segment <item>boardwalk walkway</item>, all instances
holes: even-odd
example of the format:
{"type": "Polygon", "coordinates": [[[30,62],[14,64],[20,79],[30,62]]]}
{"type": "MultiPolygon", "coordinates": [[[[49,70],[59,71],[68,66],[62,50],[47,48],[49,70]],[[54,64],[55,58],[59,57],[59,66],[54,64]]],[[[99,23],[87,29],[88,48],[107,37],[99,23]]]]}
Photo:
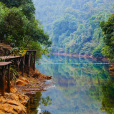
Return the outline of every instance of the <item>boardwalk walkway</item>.
{"type": "Polygon", "coordinates": [[[7,81],[7,92],[10,92],[10,66],[11,62],[0,62],[0,66],[2,73],[1,71],[0,79],[0,83],[1,91],[2,95],[4,95],[5,89],[4,85],[5,81],[5,74],[6,76],[5,72],[7,68],[8,65],[7,81]]]}
{"type": "Polygon", "coordinates": [[[34,69],[32,70],[35,70],[35,65],[36,51],[34,50],[28,50],[24,56],[0,56],[0,69],[1,67],[0,74],[1,72],[0,78],[1,76],[0,81],[0,85],[2,92],[1,91],[2,95],[4,95],[4,91],[5,91],[4,87],[5,75],[5,71],[8,70],[7,82],[8,91],[6,92],[10,92],[10,64],[11,64],[15,65],[14,64],[18,67],[16,67],[18,72],[20,71],[22,72],[22,76],[26,68],[27,70],[27,72],[29,75],[30,67],[34,69]],[[4,61],[6,62],[3,62],[4,61]],[[7,68],[8,66],[8,69],[7,68]]]}

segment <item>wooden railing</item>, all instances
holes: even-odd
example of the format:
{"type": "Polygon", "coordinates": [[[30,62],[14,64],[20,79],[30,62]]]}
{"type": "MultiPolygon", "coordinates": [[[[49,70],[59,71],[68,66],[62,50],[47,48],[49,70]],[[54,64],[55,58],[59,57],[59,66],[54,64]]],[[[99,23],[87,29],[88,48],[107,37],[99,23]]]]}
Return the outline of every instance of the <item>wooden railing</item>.
{"type": "MultiPolygon", "coordinates": [[[[10,64],[15,64],[17,66],[17,70],[18,72],[21,71],[22,73],[22,77],[25,71],[25,69],[27,69],[27,73],[29,76],[30,70],[31,67],[34,71],[35,69],[35,65],[36,51],[34,50],[28,50],[24,56],[0,56],[0,61],[1,73],[0,84],[2,88],[2,95],[4,95],[4,82],[5,78],[4,80],[5,74],[4,75],[6,68],[7,65],[9,70],[8,71],[9,76],[7,77],[8,81],[8,88],[9,88],[10,88],[9,83],[10,77],[9,79],[10,75],[10,64]],[[12,63],[9,61],[14,61],[12,63]],[[4,61],[6,62],[1,62],[4,61]]],[[[8,92],[9,90],[11,89],[8,89],[8,92]]]]}
{"type": "Polygon", "coordinates": [[[6,76],[5,72],[7,68],[8,65],[7,81],[7,92],[10,92],[10,66],[11,62],[0,62],[0,66],[1,70],[0,71],[1,71],[0,82],[0,86],[2,95],[4,96],[5,89],[4,84],[5,86],[5,74],[6,76]]]}

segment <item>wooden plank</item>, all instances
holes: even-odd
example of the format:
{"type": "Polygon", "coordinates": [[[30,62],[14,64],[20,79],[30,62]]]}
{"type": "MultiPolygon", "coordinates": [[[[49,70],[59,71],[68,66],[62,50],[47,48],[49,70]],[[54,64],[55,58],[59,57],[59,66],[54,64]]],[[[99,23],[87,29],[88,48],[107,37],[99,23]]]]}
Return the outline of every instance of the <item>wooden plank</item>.
{"type": "Polygon", "coordinates": [[[25,61],[25,55],[22,59],[22,77],[24,75],[24,71],[25,61]]]}
{"type": "Polygon", "coordinates": [[[5,85],[4,81],[5,83],[5,66],[2,67],[2,71],[1,82],[1,86],[2,92],[2,96],[4,96],[5,89],[4,85],[5,87],[4,83],[5,85]]]}
{"type": "Polygon", "coordinates": [[[7,92],[10,92],[10,63],[8,66],[8,70],[7,81],[7,92]]]}
{"type": "Polygon", "coordinates": [[[35,72],[35,66],[36,54],[36,50],[34,53],[34,58],[33,69],[35,72]]]}
{"type": "Polygon", "coordinates": [[[4,60],[8,60],[18,58],[20,58],[20,56],[0,56],[0,59],[4,60]]]}
{"type": "Polygon", "coordinates": [[[12,63],[13,62],[0,62],[0,67],[5,66],[6,66],[12,63]]]}
{"type": "Polygon", "coordinates": [[[36,52],[36,50],[27,50],[27,52],[36,52]]]}
{"type": "Polygon", "coordinates": [[[17,70],[19,73],[19,71],[20,59],[18,58],[16,62],[17,62],[17,70]]]}
{"type": "Polygon", "coordinates": [[[31,52],[29,52],[28,63],[28,75],[30,70],[31,56],[31,52]]]}
{"type": "Polygon", "coordinates": [[[5,74],[6,66],[8,66],[8,76],[7,77],[8,81],[7,79],[8,92],[10,92],[10,64],[13,62],[0,62],[0,67],[2,67],[2,74],[0,80],[0,86],[2,90],[2,92],[1,90],[3,97],[4,95],[5,89],[4,85],[5,87],[4,83],[5,85],[4,81],[5,83],[5,74]]]}

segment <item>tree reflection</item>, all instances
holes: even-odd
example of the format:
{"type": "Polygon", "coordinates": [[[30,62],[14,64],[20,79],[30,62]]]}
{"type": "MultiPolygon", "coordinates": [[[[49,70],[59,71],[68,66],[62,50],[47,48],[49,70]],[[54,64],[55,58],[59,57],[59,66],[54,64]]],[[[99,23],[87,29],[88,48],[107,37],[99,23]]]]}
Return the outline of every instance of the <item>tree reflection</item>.
{"type": "Polygon", "coordinates": [[[48,111],[43,111],[43,114],[52,114],[48,111]]]}
{"type": "Polygon", "coordinates": [[[42,96],[41,92],[37,92],[36,94],[30,95],[28,96],[30,96],[30,100],[28,104],[28,108],[27,113],[30,114],[37,114],[38,110],[37,112],[37,108],[40,104],[41,96],[42,96]]]}
{"type": "MultiPolygon", "coordinates": [[[[105,113],[100,110],[106,111],[109,114],[113,114],[114,110],[113,111],[114,105],[114,84],[112,79],[110,78],[108,70],[108,64],[100,64],[90,63],[93,61],[85,59],[80,59],[65,57],[60,57],[62,58],[55,56],[57,57],[56,59],[54,55],[54,58],[52,58],[52,62],[59,63],[59,60],[64,60],[61,62],[66,63],[81,63],[79,64],[53,64],[43,65],[41,64],[39,69],[40,69],[42,73],[46,74],[50,73],[53,77],[53,82],[55,82],[56,89],[53,90],[53,92],[47,94],[53,99],[53,107],[55,106],[56,108],[60,110],[53,109],[49,109],[49,111],[52,110],[52,111],[55,110],[58,112],[65,111],[63,112],[70,113],[74,113],[76,112],[78,114],[83,112],[84,113],[89,113],[91,110],[91,113],[105,113]],[[57,91],[58,93],[55,92],[57,91]],[[55,97],[58,96],[57,98],[55,97]],[[102,109],[101,107],[102,104],[102,109]]],[[[48,101],[48,98],[44,99],[46,100],[42,100],[44,103],[44,107],[46,102],[48,101]]],[[[46,105],[47,107],[47,105],[49,102],[46,105]]]]}
{"type": "Polygon", "coordinates": [[[47,98],[42,98],[42,104],[45,106],[53,104],[52,103],[52,99],[49,98],[49,96],[45,97],[47,98]]]}
{"type": "MultiPolygon", "coordinates": [[[[40,114],[41,109],[40,109],[40,105],[43,104],[44,106],[51,105],[52,104],[52,99],[51,100],[49,96],[45,97],[45,98],[41,98],[42,95],[41,92],[37,92],[36,94],[33,95],[29,95],[30,96],[30,100],[28,104],[28,110],[27,110],[27,114],[40,114]],[[40,109],[39,111],[38,109],[40,109]],[[39,107],[39,108],[38,107],[39,107]],[[38,109],[37,109],[38,108],[38,109]]],[[[48,111],[43,111],[43,114],[52,114],[49,112],[48,111]]]]}
{"type": "Polygon", "coordinates": [[[102,102],[102,106],[101,110],[105,110],[107,113],[108,114],[113,114],[114,112],[114,80],[110,79],[109,79],[106,84],[102,87],[102,95],[103,93],[102,102]]]}

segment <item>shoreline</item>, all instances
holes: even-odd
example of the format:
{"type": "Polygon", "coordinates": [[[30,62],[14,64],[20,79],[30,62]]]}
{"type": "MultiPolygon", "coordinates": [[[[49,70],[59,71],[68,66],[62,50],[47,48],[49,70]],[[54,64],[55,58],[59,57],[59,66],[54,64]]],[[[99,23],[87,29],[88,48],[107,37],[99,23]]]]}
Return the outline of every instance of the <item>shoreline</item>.
{"type": "MultiPolygon", "coordinates": [[[[33,94],[36,94],[36,92],[41,91],[46,91],[47,88],[53,86],[49,84],[44,83],[46,82],[46,81],[51,79],[51,76],[46,75],[42,74],[41,74],[36,68],[34,72],[31,68],[30,71],[30,75],[28,76],[25,72],[23,77],[22,74],[21,76],[22,72],[19,72],[19,78],[17,78],[16,82],[16,86],[14,81],[11,82],[11,87],[10,91],[12,92],[8,93],[6,93],[6,91],[4,96],[0,96],[0,114],[7,114],[5,113],[14,114],[19,114],[19,113],[23,114],[27,114],[27,105],[29,102],[30,98],[29,96],[33,94]]],[[[7,85],[6,83],[5,85],[7,85]]]]}
{"type": "Polygon", "coordinates": [[[73,53],[53,53],[53,55],[58,55],[72,57],[80,58],[91,59],[100,60],[104,62],[108,62],[108,59],[106,58],[96,58],[91,55],[81,55],[73,53]]]}
{"type": "MultiPolygon", "coordinates": [[[[52,87],[52,85],[44,83],[47,81],[45,80],[50,80],[52,77],[48,75],[41,74],[36,68],[34,72],[32,68],[31,67],[29,77],[27,73],[24,73],[24,76],[22,76],[22,72],[19,72],[19,78],[17,78],[16,83],[18,85],[15,85],[15,81],[11,82],[11,93],[5,93],[5,96],[0,96],[0,113],[3,114],[9,113],[10,114],[19,114],[19,113],[23,114],[27,114],[27,105],[30,99],[29,95],[36,94],[36,92],[41,91],[47,91],[45,90],[49,87],[52,87]]],[[[80,56],[76,54],[57,53],[53,53],[53,55],[59,55],[73,57],[89,58],[93,58],[91,56],[85,55],[87,56],[83,55],[80,56]]],[[[113,64],[109,66],[109,71],[112,71],[112,76],[114,76],[113,73],[114,75],[114,62],[113,64]]],[[[7,86],[7,83],[6,84],[7,86]]]]}

